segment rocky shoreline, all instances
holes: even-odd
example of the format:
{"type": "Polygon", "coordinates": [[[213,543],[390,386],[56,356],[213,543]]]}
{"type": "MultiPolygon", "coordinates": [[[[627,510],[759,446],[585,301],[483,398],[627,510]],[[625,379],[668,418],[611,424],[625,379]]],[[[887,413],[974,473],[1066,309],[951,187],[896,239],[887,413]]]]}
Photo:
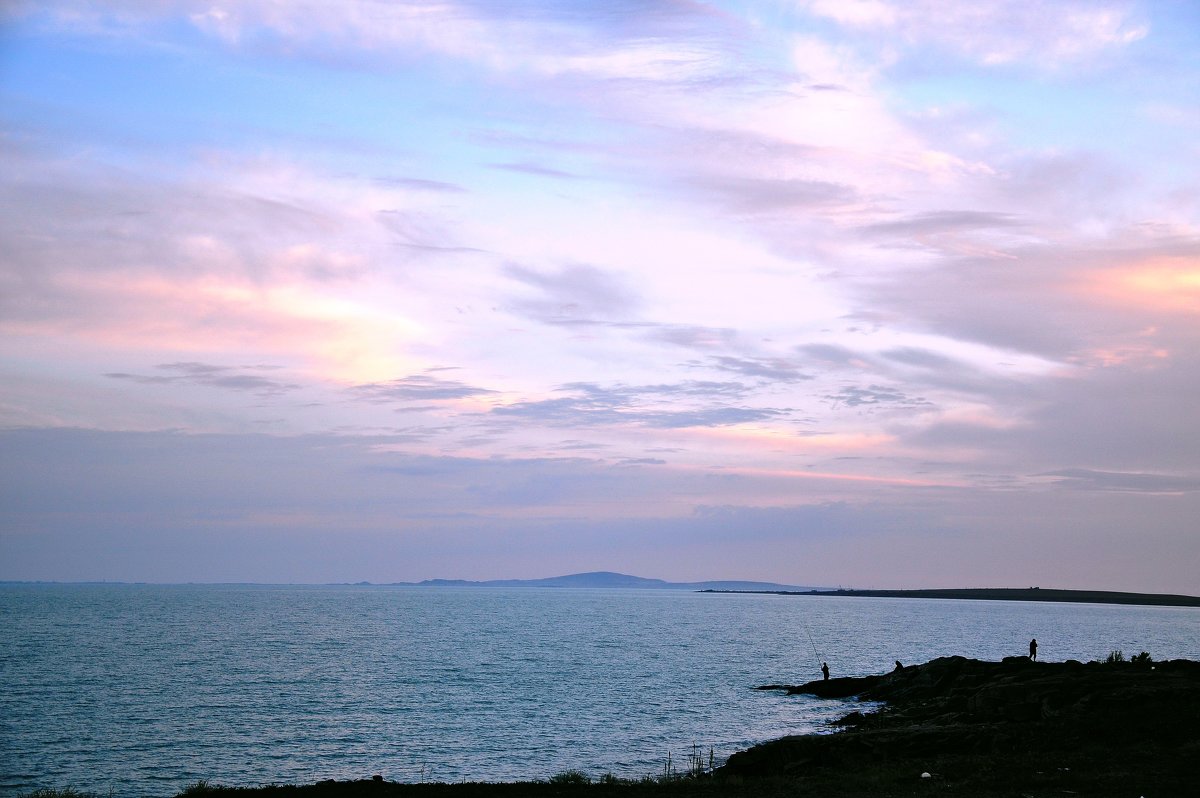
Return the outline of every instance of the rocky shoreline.
{"type": "Polygon", "coordinates": [[[852,713],[840,722],[846,730],[835,734],[786,737],[734,754],[717,774],[718,778],[814,780],[826,781],[830,772],[851,773],[860,769],[891,770],[899,780],[921,778],[959,795],[1017,794],[1164,795],[1200,794],[1200,663],[1184,660],[1161,662],[1035,662],[1025,657],[1011,657],[997,663],[950,656],[883,675],[761,687],[830,698],[852,697],[885,703],[880,712],[852,713]]]}

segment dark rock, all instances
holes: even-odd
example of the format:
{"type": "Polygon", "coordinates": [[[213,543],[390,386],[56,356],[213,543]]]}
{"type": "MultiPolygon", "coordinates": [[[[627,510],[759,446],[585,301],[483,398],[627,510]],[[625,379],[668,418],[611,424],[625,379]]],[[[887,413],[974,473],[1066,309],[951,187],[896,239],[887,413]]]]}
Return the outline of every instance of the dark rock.
{"type": "Polygon", "coordinates": [[[843,677],[812,681],[798,686],[789,686],[785,688],[788,694],[808,694],[823,698],[846,698],[860,695],[875,685],[884,677],[875,676],[865,677],[843,677]]]}
{"type": "Polygon", "coordinates": [[[863,724],[866,720],[866,715],[858,711],[854,711],[837,720],[833,721],[833,725],[838,726],[857,726],[863,724]]]}
{"type": "Polygon", "coordinates": [[[788,693],[833,698],[853,697],[886,703],[882,711],[866,714],[855,711],[836,724],[841,730],[833,734],[787,737],[732,755],[718,774],[741,776],[791,776],[828,766],[905,759],[920,760],[953,755],[1023,755],[1098,749],[1100,758],[1144,756],[1148,745],[1153,752],[1173,751],[1186,758],[1200,750],[1200,663],[1182,660],[1159,663],[1046,663],[1013,656],[998,663],[947,656],[885,675],[824,680],[786,687],[788,693]]]}

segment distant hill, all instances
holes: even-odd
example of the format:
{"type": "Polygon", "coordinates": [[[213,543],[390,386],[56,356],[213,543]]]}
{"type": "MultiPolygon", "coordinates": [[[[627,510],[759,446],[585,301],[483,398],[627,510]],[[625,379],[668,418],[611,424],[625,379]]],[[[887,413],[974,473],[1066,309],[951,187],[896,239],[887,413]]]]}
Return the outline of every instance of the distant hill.
{"type": "Polygon", "coordinates": [[[693,582],[669,582],[661,579],[647,578],[618,573],[601,571],[527,580],[497,580],[477,581],[453,579],[430,579],[415,583],[395,583],[408,585],[438,587],[529,587],[552,588],[635,588],[640,589],[744,591],[770,592],[809,590],[813,588],[754,581],[724,580],[693,582]]]}

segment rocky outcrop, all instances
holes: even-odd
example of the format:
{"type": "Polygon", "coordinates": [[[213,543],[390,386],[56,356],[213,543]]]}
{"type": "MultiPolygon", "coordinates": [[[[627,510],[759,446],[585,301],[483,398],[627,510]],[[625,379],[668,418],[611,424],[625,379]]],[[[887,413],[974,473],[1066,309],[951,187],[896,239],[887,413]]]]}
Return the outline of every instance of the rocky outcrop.
{"type": "Polygon", "coordinates": [[[850,713],[835,733],[784,738],[732,755],[720,773],[727,776],[795,775],[808,769],[890,758],[927,759],[952,755],[1094,750],[1118,753],[1132,749],[1176,752],[1194,760],[1200,752],[1200,663],[1182,660],[1159,663],[1043,663],[1016,656],[996,663],[949,656],[877,676],[823,680],[792,686],[768,686],[794,694],[807,694],[828,698],[855,696],[865,701],[885,702],[882,711],[850,713]]]}

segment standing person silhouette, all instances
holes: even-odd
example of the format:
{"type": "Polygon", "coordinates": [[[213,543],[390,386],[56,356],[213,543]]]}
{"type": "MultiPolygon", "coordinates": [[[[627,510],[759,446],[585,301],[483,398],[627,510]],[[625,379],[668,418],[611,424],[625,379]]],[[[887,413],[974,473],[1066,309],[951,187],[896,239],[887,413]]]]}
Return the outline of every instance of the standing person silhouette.
{"type": "Polygon", "coordinates": [[[1037,649],[1038,645],[1036,639],[1036,638],[1030,640],[1029,647],[1029,659],[1036,661],[1037,657],[1037,649]]]}
{"type": "Polygon", "coordinates": [[[829,680],[830,676],[830,671],[827,662],[823,662],[821,669],[823,676],[823,680],[829,680]]]}

